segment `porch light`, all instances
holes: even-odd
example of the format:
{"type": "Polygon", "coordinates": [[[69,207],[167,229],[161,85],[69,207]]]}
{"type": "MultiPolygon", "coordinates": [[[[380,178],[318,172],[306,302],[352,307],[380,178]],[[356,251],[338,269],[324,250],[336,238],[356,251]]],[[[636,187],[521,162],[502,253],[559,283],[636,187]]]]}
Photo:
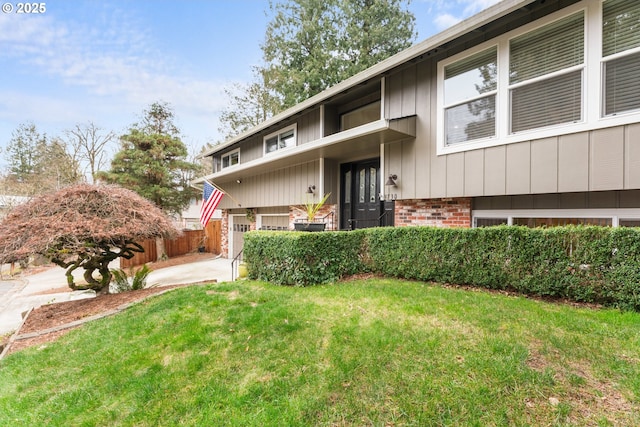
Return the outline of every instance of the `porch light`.
{"type": "Polygon", "coordinates": [[[308,194],[313,194],[315,193],[315,189],[316,189],[315,185],[312,185],[308,186],[308,188],[306,192],[308,194]]]}
{"type": "Polygon", "coordinates": [[[394,174],[390,174],[385,184],[387,186],[391,186],[396,187],[397,185],[396,181],[398,177],[394,174]]]}

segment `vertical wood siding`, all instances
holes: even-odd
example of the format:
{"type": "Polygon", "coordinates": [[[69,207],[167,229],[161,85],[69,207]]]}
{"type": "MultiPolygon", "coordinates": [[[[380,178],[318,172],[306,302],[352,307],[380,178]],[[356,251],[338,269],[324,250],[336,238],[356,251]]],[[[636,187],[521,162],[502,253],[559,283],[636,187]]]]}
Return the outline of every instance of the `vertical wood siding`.
{"type": "Polygon", "coordinates": [[[635,124],[564,135],[439,156],[436,151],[437,102],[435,98],[436,88],[436,60],[416,64],[388,76],[385,96],[388,103],[384,108],[388,119],[417,113],[415,139],[386,144],[384,150],[385,172],[398,174],[398,188],[394,189],[400,199],[496,196],[551,193],[565,193],[635,189],[640,188],[640,124],[635,124]]]}
{"type": "MultiPolygon", "coordinates": [[[[274,206],[290,206],[304,203],[307,197],[306,192],[309,185],[316,185],[316,195],[320,187],[320,173],[319,160],[271,171],[254,176],[243,178],[240,184],[234,181],[226,182],[215,182],[228,194],[223,197],[219,207],[225,209],[239,208],[238,203],[243,208],[250,208],[274,206]]],[[[337,199],[337,177],[332,163],[325,163],[325,192],[331,192],[332,196],[328,202],[332,203],[337,199]]]]}

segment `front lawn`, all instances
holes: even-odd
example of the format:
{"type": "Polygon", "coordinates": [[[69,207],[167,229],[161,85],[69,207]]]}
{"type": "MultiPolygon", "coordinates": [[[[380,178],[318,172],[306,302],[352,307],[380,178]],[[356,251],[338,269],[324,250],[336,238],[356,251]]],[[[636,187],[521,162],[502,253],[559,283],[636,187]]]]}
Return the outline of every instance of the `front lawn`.
{"type": "Polygon", "coordinates": [[[307,288],[280,287],[261,282],[237,282],[179,289],[132,307],[120,315],[86,324],[45,348],[34,348],[9,356],[0,363],[0,425],[23,426],[118,425],[305,426],[556,425],[640,425],[640,313],[579,308],[493,293],[446,288],[423,283],[386,279],[371,279],[307,288]]]}

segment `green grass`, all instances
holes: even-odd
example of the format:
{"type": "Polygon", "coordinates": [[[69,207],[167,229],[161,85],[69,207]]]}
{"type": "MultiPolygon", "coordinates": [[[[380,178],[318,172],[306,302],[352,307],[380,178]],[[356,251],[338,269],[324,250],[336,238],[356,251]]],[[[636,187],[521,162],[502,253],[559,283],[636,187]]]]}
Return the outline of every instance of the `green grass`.
{"type": "Polygon", "coordinates": [[[417,282],[375,279],[306,288],[279,287],[260,282],[238,282],[179,289],[137,305],[119,315],[86,324],[44,348],[32,348],[7,357],[0,364],[0,425],[23,426],[171,426],[175,425],[214,426],[402,426],[640,425],[640,313],[578,308],[491,293],[444,288],[417,282]]]}

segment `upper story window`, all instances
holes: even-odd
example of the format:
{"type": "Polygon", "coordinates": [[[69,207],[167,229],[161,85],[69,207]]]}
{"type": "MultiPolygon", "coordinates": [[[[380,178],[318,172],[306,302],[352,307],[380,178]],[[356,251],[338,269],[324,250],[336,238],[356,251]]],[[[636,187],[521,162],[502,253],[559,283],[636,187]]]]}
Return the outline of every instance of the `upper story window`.
{"type": "Polygon", "coordinates": [[[224,169],[228,167],[236,165],[240,163],[240,149],[235,149],[237,150],[232,151],[221,156],[221,169],[224,169]]]}
{"type": "Polygon", "coordinates": [[[570,132],[578,132],[638,122],[640,109],[640,0],[582,0],[570,6],[439,62],[437,86],[438,120],[437,132],[438,154],[443,154],[560,135],[570,132]]]}
{"type": "Polygon", "coordinates": [[[584,46],[584,12],[580,12],[512,39],[509,45],[509,57],[510,133],[564,123],[571,123],[582,120],[582,87],[585,51],[584,46]]]}
{"type": "Polygon", "coordinates": [[[602,36],[602,49],[604,81],[603,115],[613,115],[623,112],[640,109],[640,84],[638,80],[640,75],[640,3],[636,0],[608,0],[603,3],[602,36]]]}
{"type": "Polygon", "coordinates": [[[450,145],[495,136],[496,128],[495,117],[496,109],[497,75],[497,50],[495,46],[491,48],[450,64],[444,68],[444,89],[446,144],[450,145]]]}
{"type": "Polygon", "coordinates": [[[272,134],[268,135],[264,138],[264,149],[265,155],[279,150],[288,148],[296,146],[296,133],[297,127],[294,123],[294,125],[288,127],[272,134]]]}

